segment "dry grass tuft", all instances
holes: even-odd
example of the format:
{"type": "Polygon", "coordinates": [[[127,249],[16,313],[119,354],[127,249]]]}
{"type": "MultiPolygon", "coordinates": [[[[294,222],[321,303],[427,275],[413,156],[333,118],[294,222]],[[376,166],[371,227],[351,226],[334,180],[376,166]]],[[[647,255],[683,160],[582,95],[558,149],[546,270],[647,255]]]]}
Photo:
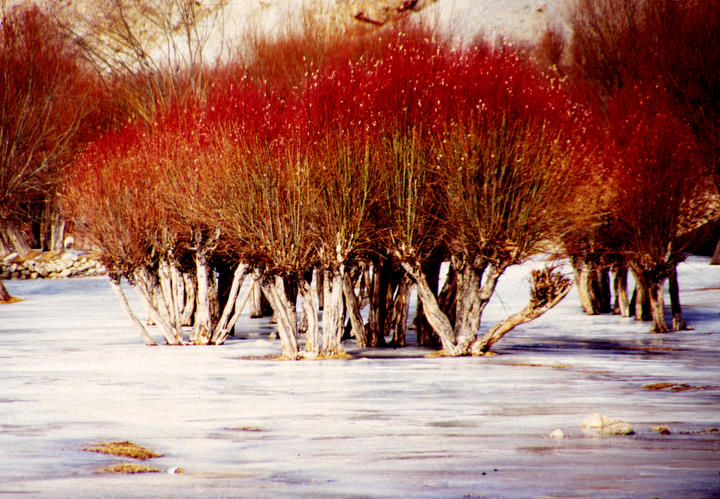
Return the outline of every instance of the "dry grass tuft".
{"type": "Polygon", "coordinates": [[[670,429],[666,426],[665,426],[659,425],[661,426],[653,426],[650,430],[654,432],[663,435],[670,435],[671,433],[670,429]]]}
{"type": "Polygon", "coordinates": [[[227,428],[231,431],[250,432],[264,432],[269,431],[264,428],[256,426],[238,426],[240,427],[235,427],[227,428]]]}
{"type": "Polygon", "coordinates": [[[695,386],[687,384],[681,383],[663,382],[658,383],[648,384],[643,386],[644,389],[654,391],[667,390],[675,392],[679,392],[693,390],[704,390],[713,389],[713,386],[695,386]]]}
{"type": "Polygon", "coordinates": [[[19,302],[23,301],[23,299],[11,296],[9,300],[0,300],[0,304],[10,304],[19,302]]]}
{"type": "Polygon", "coordinates": [[[130,474],[145,473],[160,473],[162,470],[153,466],[137,464],[135,463],[119,463],[95,470],[96,473],[130,474]]]}
{"type": "Polygon", "coordinates": [[[425,358],[436,358],[449,357],[449,355],[443,350],[440,350],[428,353],[423,356],[425,358]]]}
{"type": "Polygon", "coordinates": [[[115,441],[111,442],[103,442],[91,444],[91,445],[82,449],[86,451],[107,454],[141,460],[146,460],[152,458],[163,457],[163,455],[156,453],[130,441],[115,441]]]}
{"type": "Polygon", "coordinates": [[[566,364],[553,364],[531,363],[523,363],[520,362],[516,363],[512,363],[506,364],[511,366],[528,367],[543,367],[557,369],[568,369],[572,368],[572,365],[566,364]]]}

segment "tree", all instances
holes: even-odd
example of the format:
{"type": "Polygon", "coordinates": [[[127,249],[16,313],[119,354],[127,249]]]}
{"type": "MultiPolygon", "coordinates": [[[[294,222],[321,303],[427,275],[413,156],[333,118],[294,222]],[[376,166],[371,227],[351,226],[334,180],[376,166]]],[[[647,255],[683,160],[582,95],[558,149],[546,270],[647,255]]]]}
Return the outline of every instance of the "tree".
{"type": "MultiPolygon", "coordinates": [[[[430,150],[412,134],[398,136],[389,142],[389,210],[393,215],[388,240],[389,247],[415,283],[427,318],[439,336],[446,354],[459,355],[484,352],[494,342],[489,337],[476,341],[482,313],[493,293],[498,280],[507,268],[547,248],[545,244],[567,231],[571,203],[575,200],[574,187],[583,174],[582,163],[576,161],[570,133],[570,116],[565,106],[567,95],[539,76],[521,55],[509,48],[494,49],[483,44],[450,54],[450,61],[436,77],[423,82],[424,92],[431,88],[453,99],[460,110],[446,121],[439,113],[429,113],[423,129],[433,130],[430,150]],[[440,240],[449,253],[456,280],[454,322],[441,307],[423,272],[423,261],[429,252],[425,240],[436,244],[440,240]]],[[[565,279],[554,278],[544,281],[558,285],[535,308],[553,305],[567,293],[569,286],[565,279]]],[[[422,113],[423,99],[415,102],[405,116],[422,113]]],[[[433,94],[428,100],[445,111],[453,106],[442,107],[443,100],[433,94]]]]}
{"type": "MultiPolygon", "coordinates": [[[[618,91],[608,105],[608,123],[611,146],[605,157],[611,164],[616,187],[612,200],[618,225],[614,235],[619,240],[635,277],[648,290],[653,322],[653,332],[661,333],[670,331],[664,315],[662,290],[664,281],[673,274],[678,263],[684,260],[693,243],[697,228],[716,215],[717,197],[714,188],[712,176],[702,158],[701,150],[689,124],[679,118],[673,108],[673,102],[662,88],[637,86],[618,91]]],[[[674,322],[681,323],[682,317],[675,317],[674,322]]]]}
{"type": "Polygon", "coordinates": [[[588,82],[603,101],[609,99],[622,89],[643,86],[659,85],[673,102],[674,114],[687,121],[696,137],[702,155],[696,160],[711,166],[702,169],[717,182],[720,177],[720,104],[720,45],[718,37],[720,30],[720,2],[716,0],[695,0],[684,2],[669,0],[578,0],[570,11],[569,18],[572,34],[568,44],[569,57],[564,71],[577,80],[588,82]]]}
{"type": "MultiPolygon", "coordinates": [[[[82,64],[78,52],[63,34],[56,22],[37,6],[19,6],[7,9],[3,3],[0,22],[0,232],[11,241],[16,251],[24,255],[30,249],[21,225],[34,217],[38,206],[55,204],[55,194],[66,164],[97,123],[90,115],[95,108],[98,96],[95,77],[82,64]]],[[[56,234],[54,239],[62,241],[62,234],[56,234]]]]}

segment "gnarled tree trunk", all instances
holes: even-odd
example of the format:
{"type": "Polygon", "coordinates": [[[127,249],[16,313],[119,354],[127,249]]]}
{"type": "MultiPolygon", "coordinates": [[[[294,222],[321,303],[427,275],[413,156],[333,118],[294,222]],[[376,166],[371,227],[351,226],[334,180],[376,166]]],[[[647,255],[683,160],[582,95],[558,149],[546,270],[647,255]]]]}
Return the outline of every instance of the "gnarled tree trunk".
{"type": "Polygon", "coordinates": [[[644,321],[648,321],[652,320],[650,299],[649,296],[648,284],[642,271],[633,267],[631,269],[633,276],[635,279],[635,287],[632,300],[631,298],[631,310],[634,309],[633,311],[635,320],[644,321]]]}
{"type": "Polygon", "coordinates": [[[323,312],[323,342],[322,353],[327,356],[333,356],[343,353],[342,340],[344,325],[343,301],[345,273],[344,268],[342,267],[338,269],[329,269],[322,272],[324,276],[322,280],[324,286],[328,291],[327,295],[324,301],[325,305],[323,312]]]}
{"type": "Polygon", "coordinates": [[[646,281],[648,284],[648,294],[650,302],[653,324],[653,328],[651,332],[656,333],[666,333],[670,332],[664,313],[663,286],[664,279],[660,279],[653,276],[647,276],[646,281]]]}
{"type": "Polygon", "coordinates": [[[196,344],[208,344],[212,335],[215,325],[214,316],[218,306],[217,288],[214,274],[209,264],[207,248],[199,244],[195,254],[197,285],[196,310],[192,336],[191,341],[196,344]]]}
{"type": "Polygon", "coordinates": [[[168,307],[164,300],[163,293],[160,289],[160,285],[154,272],[146,268],[142,267],[135,270],[133,274],[133,285],[144,302],[150,320],[160,328],[166,340],[169,345],[180,345],[185,344],[182,331],[177,329],[173,323],[171,317],[168,307]]]}
{"type": "Polygon", "coordinates": [[[305,335],[306,342],[305,345],[305,353],[307,358],[315,358],[319,355],[321,346],[320,341],[318,318],[318,312],[315,299],[312,290],[310,282],[305,279],[301,279],[299,285],[299,293],[301,298],[303,314],[306,320],[305,335]]]}
{"type": "Polygon", "coordinates": [[[413,265],[407,262],[402,262],[401,265],[416,285],[416,287],[419,299],[422,300],[425,317],[440,339],[442,344],[443,350],[447,355],[453,356],[457,356],[465,354],[457,345],[453,328],[448,319],[439,306],[436,296],[432,291],[419,264],[417,263],[413,265]]]}
{"type": "Polygon", "coordinates": [[[127,316],[135,326],[139,333],[145,345],[152,346],[156,346],[157,344],[150,335],[142,323],[133,312],[130,307],[125,294],[123,290],[122,290],[120,277],[108,274],[109,281],[112,289],[119,301],[123,310],[127,316]]]}
{"type": "MultiPolygon", "coordinates": [[[[233,274],[233,278],[227,293],[222,313],[213,331],[212,337],[210,339],[210,343],[215,344],[221,344],[225,342],[237,319],[232,320],[231,313],[235,312],[233,317],[240,314],[237,310],[237,300],[244,280],[250,269],[248,265],[244,264],[239,264],[236,268],[233,274]]],[[[252,287],[253,286],[249,286],[244,301],[246,301],[252,287]]],[[[240,307],[241,312],[244,302],[240,307]]]]}
{"type": "Polygon", "coordinates": [[[690,329],[683,318],[681,305],[680,301],[677,271],[677,267],[674,265],[668,278],[672,317],[672,331],[678,331],[690,329]]]}
{"type": "Polygon", "coordinates": [[[490,350],[491,346],[516,327],[539,317],[552,308],[566,296],[572,287],[572,281],[553,269],[548,267],[542,271],[533,271],[532,277],[533,281],[533,286],[529,303],[520,311],[497,323],[484,335],[474,342],[471,349],[474,355],[481,355],[490,350]]]}
{"type": "Polygon", "coordinates": [[[369,289],[370,301],[370,308],[368,316],[368,339],[370,347],[380,347],[385,345],[385,332],[386,317],[388,313],[388,292],[392,269],[392,263],[388,257],[380,257],[375,262],[373,266],[371,286],[369,289]]]}
{"type": "Polygon", "coordinates": [[[352,333],[356,340],[358,347],[365,349],[368,345],[367,331],[360,311],[360,307],[357,296],[355,294],[354,287],[350,273],[346,271],[343,276],[342,281],[342,289],[346,308],[350,321],[352,333]]]}
{"type": "Polygon", "coordinates": [[[5,234],[16,252],[21,256],[27,255],[32,249],[29,244],[25,233],[14,223],[10,223],[5,228],[5,234]]]}
{"type": "Polygon", "coordinates": [[[290,302],[287,295],[283,278],[279,276],[268,276],[262,279],[262,287],[274,311],[277,322],[278,332],[281,340],[283,355],[286,358],[293,360],[298,359],[297,328],[297,317],[295,304],[290,302]]]}
{"type": "MultiPolygon", "coordinates": [[[[415,325],[417,334],[418,345],[423,347],[436,348],[440,346],[440,341],[437,335],[426,319],[422,302],[422,300],[418,300],[416,311],[415,325]]],[[[439,277],[442,262],[439,260],[431,260],[425,264],[424,269],[427,281],[432,291],[437,295],[440,306],[447,315],[448,309],[443,306],[443,301],[442,297],[438,295],[439,277]]],[[[454,311],[455,305],[453,301],[452,307],[453,314],[450,320],[454,325],[454,311]]],[[[448,283],[447,279],[443,290],[447,288],[448,283]]],[[[454,296],[454,287],[453,289],[453,298],[454,296]]],[[[447,278],[450,279],[450,274],[447,278]]]]}
{"type": "Polygon", "coordinates": [[[599,268],[597,263],[593,258],[589,258],[582,256],[576,255],[571,257],[571,262],[574,272],[577,292],[584,312],[589,315],[594,315],[611,312],[612,308],[611,306],[610,287],[608,272],[607,268],[599,268]]]}
{"type": "Polygon", "coordinates": [[[2,280],[0,278],[0,302],[9,302],[12,298],[12,297],[7,290],[2,280]]]}
{"type": "Polygon", "coordinates": [[[623,317],[629,317],[631,312],[630,309],[630,302],[628,292],[628,270],[626,266],[622,265],[614,265],[614,272],[613,285],[615,297],[615,303],[613,309],[613,314],[622,316],[623,317]]]}
{"type": "Polygon", "coordinates": [[[403,273],[397,287],[392,307],[392,316],[391,326],[393,333],[393,339],[391,343],[392,347],[405,347],[405,337],[407,329],[407,324],[409,304],[409,297],[412,286],[412,282],[408,276],[403,273]]]}

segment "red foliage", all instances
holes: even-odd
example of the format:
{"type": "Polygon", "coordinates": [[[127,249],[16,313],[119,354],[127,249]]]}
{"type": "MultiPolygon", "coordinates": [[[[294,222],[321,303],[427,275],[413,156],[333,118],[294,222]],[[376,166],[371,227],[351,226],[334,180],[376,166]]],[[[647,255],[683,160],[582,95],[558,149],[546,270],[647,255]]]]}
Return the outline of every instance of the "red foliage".
{"type": "Polygon", "coordinates": [[[635,86],[618,91],[608,106],[608,115],[610,148],[605,154],[615,188],[612,199],[614,215],[618,222],[616,236],[631,259],[647,270],[665,275],[670,268],[683,259],[691,244],[694,230],[710,216],[713,208],[711,176],[706,163],[702,161],[697,140],[689,124],[677,117],[676,104],[660,87],[635,86]]]}
{"type": "Polygon", "coordinates": [[[103,121],[97,109],[102,96],[95,77],[82,64],[80,55],[55,22],[36,6],[19,6],[5,12],[0,23],[0,106],[2,113],[0,151],[0,219],[18,215],[18,206],[47,195],[51,195],[61,178],[63,167],[80,145],[94,134],[103,121]]]}

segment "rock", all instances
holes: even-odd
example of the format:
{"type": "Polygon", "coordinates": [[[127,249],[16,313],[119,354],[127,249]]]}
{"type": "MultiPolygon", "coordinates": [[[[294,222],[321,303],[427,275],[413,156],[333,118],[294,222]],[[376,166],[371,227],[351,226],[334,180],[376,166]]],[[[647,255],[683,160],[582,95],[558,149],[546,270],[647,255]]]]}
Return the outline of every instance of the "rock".
{"type": "Polygon", "coordinates": [[[63,253],[62,253],[60,257],[63,261],[68,262],[69,262],[69,264],[73,263],[79,260],[79,259],[78,255],[67,251],[63,253]]]}
{"type": "Polygon", "coordinates": [[[14,263],[10,265],[9,270],[11,273],[15,273],[17,271],[18,267],[19,266],[15,263],[14,263]]]}
{"type": "Polygon", "coordinates": [[[606,423],[606,418],[600,413],[595,413],[587,416],[583,419],[582,428],[602,428],[606,423]]]}
{"type": "Polygon", "coordinates": [[[4,264],[8,264],[14,262],[12,261],[20,255],[16,252],[13,252],[3,258],[2,261],[4,264]]]}
{"type": "Polygon", "coordinates": [[[611,419],[599,413],[595,413],[587,416],[583,419],[582,428],[595,429],[600,430],[600,433],[606,435],[629,435],[635,433],[632,425],[616,418],[611,419]]]}
{"type": "Polygon", "coordinates": [[[70,268],[66,268],[59,273],[58,277],[62,278],[66,278],[71,276],[72,274],[72,269],[70,268]]]}
{"type": "Polygon", "coordinates": [[[561,439],[565,437],[565,436],[562,430],[558,429],[555,429],[555,430],[551,432],[549,436],[552,438],[561,439]]]}
{"type": "Polygon", "coordinates": [[[63,245],[65,250],[72,248],[74,245],[75,241],[74,237],[70,236],[66,236],[64,240],[63,245]]]}
{"type": "Polygon", "coordinates": [[[33,280],[37,279],[39,276],[40,275],[36,272],[32,272],[29,278],[33,280]]]}

